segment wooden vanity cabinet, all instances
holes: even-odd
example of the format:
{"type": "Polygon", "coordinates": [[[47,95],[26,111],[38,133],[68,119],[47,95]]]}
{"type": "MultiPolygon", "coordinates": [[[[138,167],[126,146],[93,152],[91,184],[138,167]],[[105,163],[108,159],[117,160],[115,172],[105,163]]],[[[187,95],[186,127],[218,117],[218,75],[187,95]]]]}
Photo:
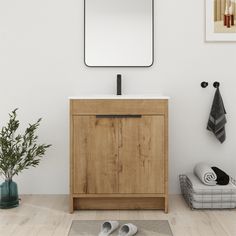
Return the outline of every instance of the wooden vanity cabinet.
{"type": "Polygon", "coordinates": [[[71,99],[70,103],[70,207],[71,213],[75,209],[164,209],[167,213],[168,207],[168,164],[167,160],[168,154],[168,99],[163,99],[71,99]]]}

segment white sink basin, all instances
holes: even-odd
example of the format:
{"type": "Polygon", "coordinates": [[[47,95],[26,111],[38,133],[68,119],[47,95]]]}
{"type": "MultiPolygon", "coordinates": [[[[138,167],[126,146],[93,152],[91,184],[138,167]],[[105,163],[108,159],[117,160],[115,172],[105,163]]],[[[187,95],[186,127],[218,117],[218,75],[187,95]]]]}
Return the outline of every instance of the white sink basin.
{"type": "Polygon", "coordinates": [[[102,95],[88,95],[78,96],[70,97],[68,98],[72,100],[75,99],[170,99],[170,97],[168,96],[159,95],[151,94],[147,95],[149,94],[141,95],[137,94],[131,95],[114,95],[110,94],[104,95],[100,94],[102,95]]]}

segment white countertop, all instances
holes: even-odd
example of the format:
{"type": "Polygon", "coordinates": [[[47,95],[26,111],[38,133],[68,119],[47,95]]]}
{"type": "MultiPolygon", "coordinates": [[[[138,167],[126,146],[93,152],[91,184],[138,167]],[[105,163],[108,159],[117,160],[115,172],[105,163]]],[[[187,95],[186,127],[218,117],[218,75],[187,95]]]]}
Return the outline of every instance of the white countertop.
{"type": "Polygon", "coordinates": [[[169,96],[157,95],[152,94],[148,95],[149,94],[141,95],[137,94],[131,95],[113,95],[108,94],[106,95],[91,95],[75,96],[69,97],[70,100],[83,99],[170,99],[170,97],[169,96]]]}

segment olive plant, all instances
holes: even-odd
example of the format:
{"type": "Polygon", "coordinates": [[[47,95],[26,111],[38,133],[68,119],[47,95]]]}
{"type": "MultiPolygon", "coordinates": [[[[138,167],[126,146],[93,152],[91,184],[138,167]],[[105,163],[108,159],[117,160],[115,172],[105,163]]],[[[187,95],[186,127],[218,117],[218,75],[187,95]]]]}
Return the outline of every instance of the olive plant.
{"type": "Polygon", "coordinates": [[[39,163],[41,159],[44,155],[46,151],[51,145],[49,144],[37,144],[38,136],[35,134],[37,129],[39,126],[42,119],[38,119],[36,123],[32,124],[29,124],[23,134],[18,134],[16,133],[19,127],[20,123],[17,117],[17,108],[9,114],[9,120],[6,126],[2,127],[0,134],[0,175],[4,176],[6,180],[12,180],[13,176],[17,175],[25,169],[27,169],[30,167],[36,167],[39,163]]]}

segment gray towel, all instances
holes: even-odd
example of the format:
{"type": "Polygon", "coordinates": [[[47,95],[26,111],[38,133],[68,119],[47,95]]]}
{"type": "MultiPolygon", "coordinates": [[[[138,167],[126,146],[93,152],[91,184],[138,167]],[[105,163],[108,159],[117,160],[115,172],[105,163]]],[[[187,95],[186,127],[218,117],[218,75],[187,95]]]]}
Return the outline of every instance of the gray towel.
{"type": "Polygon", "coordinates": [[[215,134],[216,138],[222,143],[224,142],[226,137],[225,130],[226,119],[225,115],[226,113],[221,95],[219,89],[220,88],[217,88],[215,94],[208,122],[207,129],[215,134]]]}

